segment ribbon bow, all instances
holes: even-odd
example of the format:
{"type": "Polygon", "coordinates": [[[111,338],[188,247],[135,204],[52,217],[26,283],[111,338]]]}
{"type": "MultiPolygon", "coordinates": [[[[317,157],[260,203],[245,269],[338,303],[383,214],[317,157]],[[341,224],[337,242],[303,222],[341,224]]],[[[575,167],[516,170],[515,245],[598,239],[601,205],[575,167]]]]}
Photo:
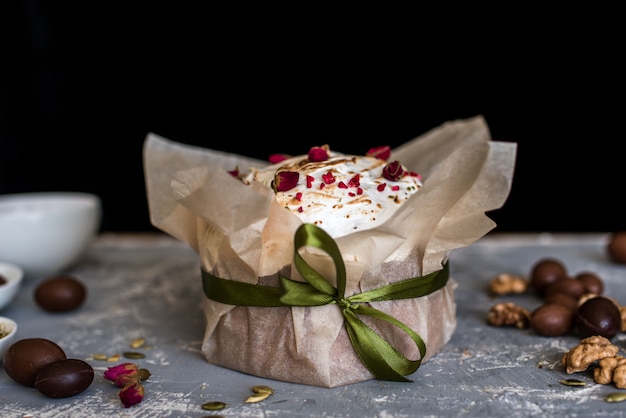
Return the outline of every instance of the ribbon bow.
{"type": "Polygon", "coordinates": [[[204,292],[210,299],[229,304],[247,306],[319,306],[329,304],[337,304],[341,309],[349,338],[360,359],[376,378],[391,381],[411,381],[405,377],[418,369],[426,353],[426,345],[420,336],[405,324],[391,316],[366,304],[370,302],[420,297],[431,293],[441,288],[446,284],[449,275],[447,262],[442,269],[427,275],[389,284],[366,292],[345,297],[346,277],[345,266],[336,242],[324,231],[312,224],[302,224],[296,232],[294,239],[294,264],[306,282],[296,281],[280,276],[282,288],[263,286],[222,279],[202,271],[204,292]],[[408,334],[416,345],[420,353],[420,360],[410,360],[401,353],[360,319],[357,315],[365,315],[390,323],[408,334]],[[305,246],[316,247],[327,253],[335,264],[337,289],[304,260],[298,250],[305,246]]]}

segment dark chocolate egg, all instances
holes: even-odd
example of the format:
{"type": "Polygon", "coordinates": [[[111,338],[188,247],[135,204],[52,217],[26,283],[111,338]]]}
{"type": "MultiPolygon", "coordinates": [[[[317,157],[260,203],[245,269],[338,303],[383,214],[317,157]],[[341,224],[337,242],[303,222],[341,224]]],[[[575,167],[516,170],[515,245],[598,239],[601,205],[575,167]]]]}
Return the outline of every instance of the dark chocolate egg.
{"type": "Polygon", "coordinates": [[[587,300],[578,308],[577,315],[576,325],[580,334],[584,338],[595,335],[599,335],[611,340],[621,329],[621,313],[616,303],[605,297],[599,296],[587,300]]]}
{"type": "Polygon", "coordinates": [[[36,378],[35,382],[35,386],[43,395],[53,398],[64,398],[73,396],[82,392],[90,386],[94,379],[94,370],[89,364],[82,360],[76,359],[62,359],[48,364],[41,369],[36,378]]]}
{"type": "Polygon", "coordinates": [[[38,305],[44,309],[51,312],[63,312],[76,309],[81,306],[86,298],[87,292],[86,288],[82,282],[72,276],[66,275],[62,275],[49,278],[39,283],[35,290],[34,297],[38,305]]]}
{"type": "Polygon", "coordinates": [[[36,378],[40,370],[45,366],[55,361],[65,359],[66,355],[63,349],[54,342],[44,338],[25,338],[17,341],[10,346],[4,356],[2,363],[6,374],[15,381],[23,385],[34,387],[36,378]]]}

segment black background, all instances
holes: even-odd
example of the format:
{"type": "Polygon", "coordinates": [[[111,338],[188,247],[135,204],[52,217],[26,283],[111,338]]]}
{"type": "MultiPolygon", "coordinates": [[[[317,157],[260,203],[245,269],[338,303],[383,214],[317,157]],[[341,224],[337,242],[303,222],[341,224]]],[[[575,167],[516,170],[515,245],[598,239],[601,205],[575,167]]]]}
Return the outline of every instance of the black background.
{"type": "Polygon", "coordinates": [[[494,140],[517,142],[518,155],[513,188],[503,208],[488,214],[498,225],[495,231],[595,232],[626,229],[624,222],[624,95],[623,32],[617,10],[585,8],[550,11],[536,8],[482,9],[445,5],[440,10],[342,3],[184,2],[93,5],[89,2],[64,3],[29,0],[1,3],[0,108],[0,194],[32,191],[67,190],[94,192],[103,199],[103,231],[151,231],[145,193],[141,152],[146,133],[153,132],[175,141],[266,159],[270,153],[304,154],[311,145],[329,144],[334,149],[358,155],[377,145],[398,146],[449,120],[484,115],[494,140]]]}

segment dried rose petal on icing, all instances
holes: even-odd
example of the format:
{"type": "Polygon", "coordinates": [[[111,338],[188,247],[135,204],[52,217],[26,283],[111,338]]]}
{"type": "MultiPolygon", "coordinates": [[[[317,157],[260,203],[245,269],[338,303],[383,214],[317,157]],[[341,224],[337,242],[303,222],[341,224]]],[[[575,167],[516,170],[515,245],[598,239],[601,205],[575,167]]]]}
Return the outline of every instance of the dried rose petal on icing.
{"type": "Polygon", "coordinates": [[[284,171],[276,173],[274,181],[274,187],[277,192],[282,192],[287,191],[293,188],[297,185],[299,178],[299,173],[291,171],[284,171]]]}
{"type": "Polygon", "coordinates": [[[271,164],[275,164],[285,160],[290,157],[289,155],[285,154],[271,154],[268,159],[271,164]]]}
{"type": "Polygon", "coordinates": [[[391,181],[396,181],[404,175],[405,171],[401,164],[396,160],[389,163],[383,168],[383,177],[391,181]]]}
{"type": "Polygon", "coordinates": [[[314,162],[319,162],[328,160],[329,156],[326,148],[322,147],[313,147],[309,150],[308,155],[308,157],[309,161],[314,162]]]}
{"type": "Polygon", "coordinates": [[[386,161],[390,156],[391,150],[390,146],[378,146],[380,147],[371,148],[366,154],[366,156],[370,156],[378,158],[386,161]]]}

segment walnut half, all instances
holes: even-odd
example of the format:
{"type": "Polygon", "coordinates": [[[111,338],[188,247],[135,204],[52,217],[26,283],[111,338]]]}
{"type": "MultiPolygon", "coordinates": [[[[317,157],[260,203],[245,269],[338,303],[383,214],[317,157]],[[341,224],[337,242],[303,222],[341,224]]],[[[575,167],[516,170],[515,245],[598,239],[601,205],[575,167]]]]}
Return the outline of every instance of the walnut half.
{"type": "Polygon", "coordinates": [[[607,384],[614,383],[617,388],[626,388],[626,358],[620,355],[616,355],[612,357],[607,357],[599,361],[598,365],[594,370],[594,381],[599,384],[607,384]]]}
{"type": "Polygon", "coordinates": [[[588,366],[596,361],[615,356],[619,351],[618,347],[612,344],[607,338],[597,335],[582,339],[579,345],[573,348],[562,356],[561,362],[567,373],[570,374],[586,370],[588,366]]]}
{"type": "Polygon", "coordinates": [[[518,306],[511,302],[505,302],[494,305],[487,314],[487,322],[493,326],[514,326],[521,330],[529,327],[530,319],[530,315],[529,311],[522,307],[518,306]]]}

